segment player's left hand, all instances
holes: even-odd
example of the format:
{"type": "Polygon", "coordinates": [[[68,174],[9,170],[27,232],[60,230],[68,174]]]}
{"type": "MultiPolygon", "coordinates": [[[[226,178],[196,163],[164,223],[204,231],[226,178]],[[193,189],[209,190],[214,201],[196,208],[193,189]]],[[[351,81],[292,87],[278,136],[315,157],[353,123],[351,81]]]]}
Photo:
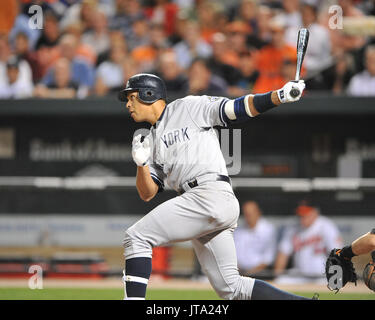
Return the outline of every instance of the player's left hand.
{"type": "Polygon", "coordinates": [[[283,88],[279,90],[277,90],[278,97],[281,103],[285,103],[294,102],[298,101],[301,97],[304,89],[305,89],[305,85],[304,80],[299,80],[298,82],[296,81],[289,81],[289,82],[285,84],[283,88]],[[300,93],[298,96],[294,97],[291,94],[292,89],[294,89],[294,88],[298,89],[300,93]]]}
{"type": "Polygon", "coordinates": [[[135,137],[134,138],[132,144],[132,155],[133,159],[137,166],[141,166],[140,167],[148,165],[149,160],[151,151],[150,142],[148,137],[145,137],[143,141],[142,140],[142,135],[140,134],[135,137]]]}

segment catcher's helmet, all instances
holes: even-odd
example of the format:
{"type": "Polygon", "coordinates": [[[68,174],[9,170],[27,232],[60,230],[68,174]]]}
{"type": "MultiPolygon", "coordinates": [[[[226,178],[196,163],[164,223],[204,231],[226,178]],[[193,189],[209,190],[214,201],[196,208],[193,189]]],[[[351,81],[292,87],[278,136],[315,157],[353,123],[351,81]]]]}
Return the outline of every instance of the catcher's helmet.
{"type": "Polygon", "coordinates": [[[140,101],[147,104],[151,104],[155,102],[160,99],[166,100],[166,89],[164,81],[160,78],[152,74],[141,73],[143,74],[138,74],[131,77],[128,79],[125,89],[119,92],[118,98],[121,101],[127,102],[127,94],[130,92],[138,92],[138,97],[140,101]]]}

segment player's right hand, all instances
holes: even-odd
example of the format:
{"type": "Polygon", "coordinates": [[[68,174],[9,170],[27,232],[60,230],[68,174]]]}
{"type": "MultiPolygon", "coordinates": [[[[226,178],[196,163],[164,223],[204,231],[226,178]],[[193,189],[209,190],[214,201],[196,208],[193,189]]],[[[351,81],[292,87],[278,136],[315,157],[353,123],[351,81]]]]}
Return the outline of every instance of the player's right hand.
{"type": "Polygon", "coordinates": [[[141,143],[142,137],[141,133],[140,135],[135,136],[132,143],[132,155],[133,159],[137,166],[142,167],[148,165],[151,151],[150,142],[148,137],[143,138],[145,139],[141,143]]]}
{"type": "Polygon", "coordinates": [[[301,97],[304,89],[305,89],[305,85],[304,80],[299,80],[298,82],[296,81],[289,81],[289,82],[285,84],[283,88],[279,90],[277,90],[278,97],[281,103],[285,103],[294,102],[298,101],[301,97]],[[298,89],[300,93],[299,94],[298,96],[294,97],[291,94],[292,89],[294,89],[294,88],[298,89]]]}

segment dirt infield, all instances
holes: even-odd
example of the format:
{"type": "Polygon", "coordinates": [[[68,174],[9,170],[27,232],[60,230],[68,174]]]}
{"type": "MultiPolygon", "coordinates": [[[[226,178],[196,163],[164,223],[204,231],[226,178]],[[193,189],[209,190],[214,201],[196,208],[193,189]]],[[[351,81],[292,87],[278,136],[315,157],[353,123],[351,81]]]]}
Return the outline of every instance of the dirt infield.
{"type": "MultiPolygon", "coordinates": [[[[116,289],[123,288],[122,279],[120,278],[107,278],[103,279],[43,279],[43,288],[112,288],[116,289]]],[[[203,290],[212,289],[211,285],[207,282],[203,281],[195,281],[187,279],[170,279],[166,280],[159,277],[151,277],[148,288],[153,289],[186,289],[203,290]]],[[[320,292],[329,291],[325,285],[309,283],[307,284],[290,285],[273,284],[277,287],[283,290],[294,292],[320,292]]],[[[13,287],[23,288],[28,287],[28,279],[0,279],[0,288],[13,287]]],[[[369,293],[369,289],[361,281],[356,285],[349,283],[343,290],[343,292],[350,293],[369,293]]]]}

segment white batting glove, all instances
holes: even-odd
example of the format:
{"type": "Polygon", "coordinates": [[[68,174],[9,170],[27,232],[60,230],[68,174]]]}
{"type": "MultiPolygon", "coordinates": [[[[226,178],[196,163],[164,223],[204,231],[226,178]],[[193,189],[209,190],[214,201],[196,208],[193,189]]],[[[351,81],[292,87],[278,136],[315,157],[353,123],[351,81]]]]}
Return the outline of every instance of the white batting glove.
{"type": "Polygon", "coordinates": [[[150,142],[148,137],[144,138],[143,142],[141,142],[142,135],[140,134],[135,137],[134,138],[132,144],[132,155],[133,159],[137,166],[142,167],[148,165],[151,151],[150,142]]]}
{"type": "Polygon", "coordinates": [[[305,85],[304,80],[299,80],[298,82],[296,81],[290,81],[284,85],[285,86],[281,89],[277,90],[278,97],[281,103],[285,103],[294,102],[298,101],[301,97],[304,89],[305,89],[305,85]],[[294,98],[291,94],[292,89],[294,89],[294,88],[299,90],[299,95],[295,97],[294,98]]]}

